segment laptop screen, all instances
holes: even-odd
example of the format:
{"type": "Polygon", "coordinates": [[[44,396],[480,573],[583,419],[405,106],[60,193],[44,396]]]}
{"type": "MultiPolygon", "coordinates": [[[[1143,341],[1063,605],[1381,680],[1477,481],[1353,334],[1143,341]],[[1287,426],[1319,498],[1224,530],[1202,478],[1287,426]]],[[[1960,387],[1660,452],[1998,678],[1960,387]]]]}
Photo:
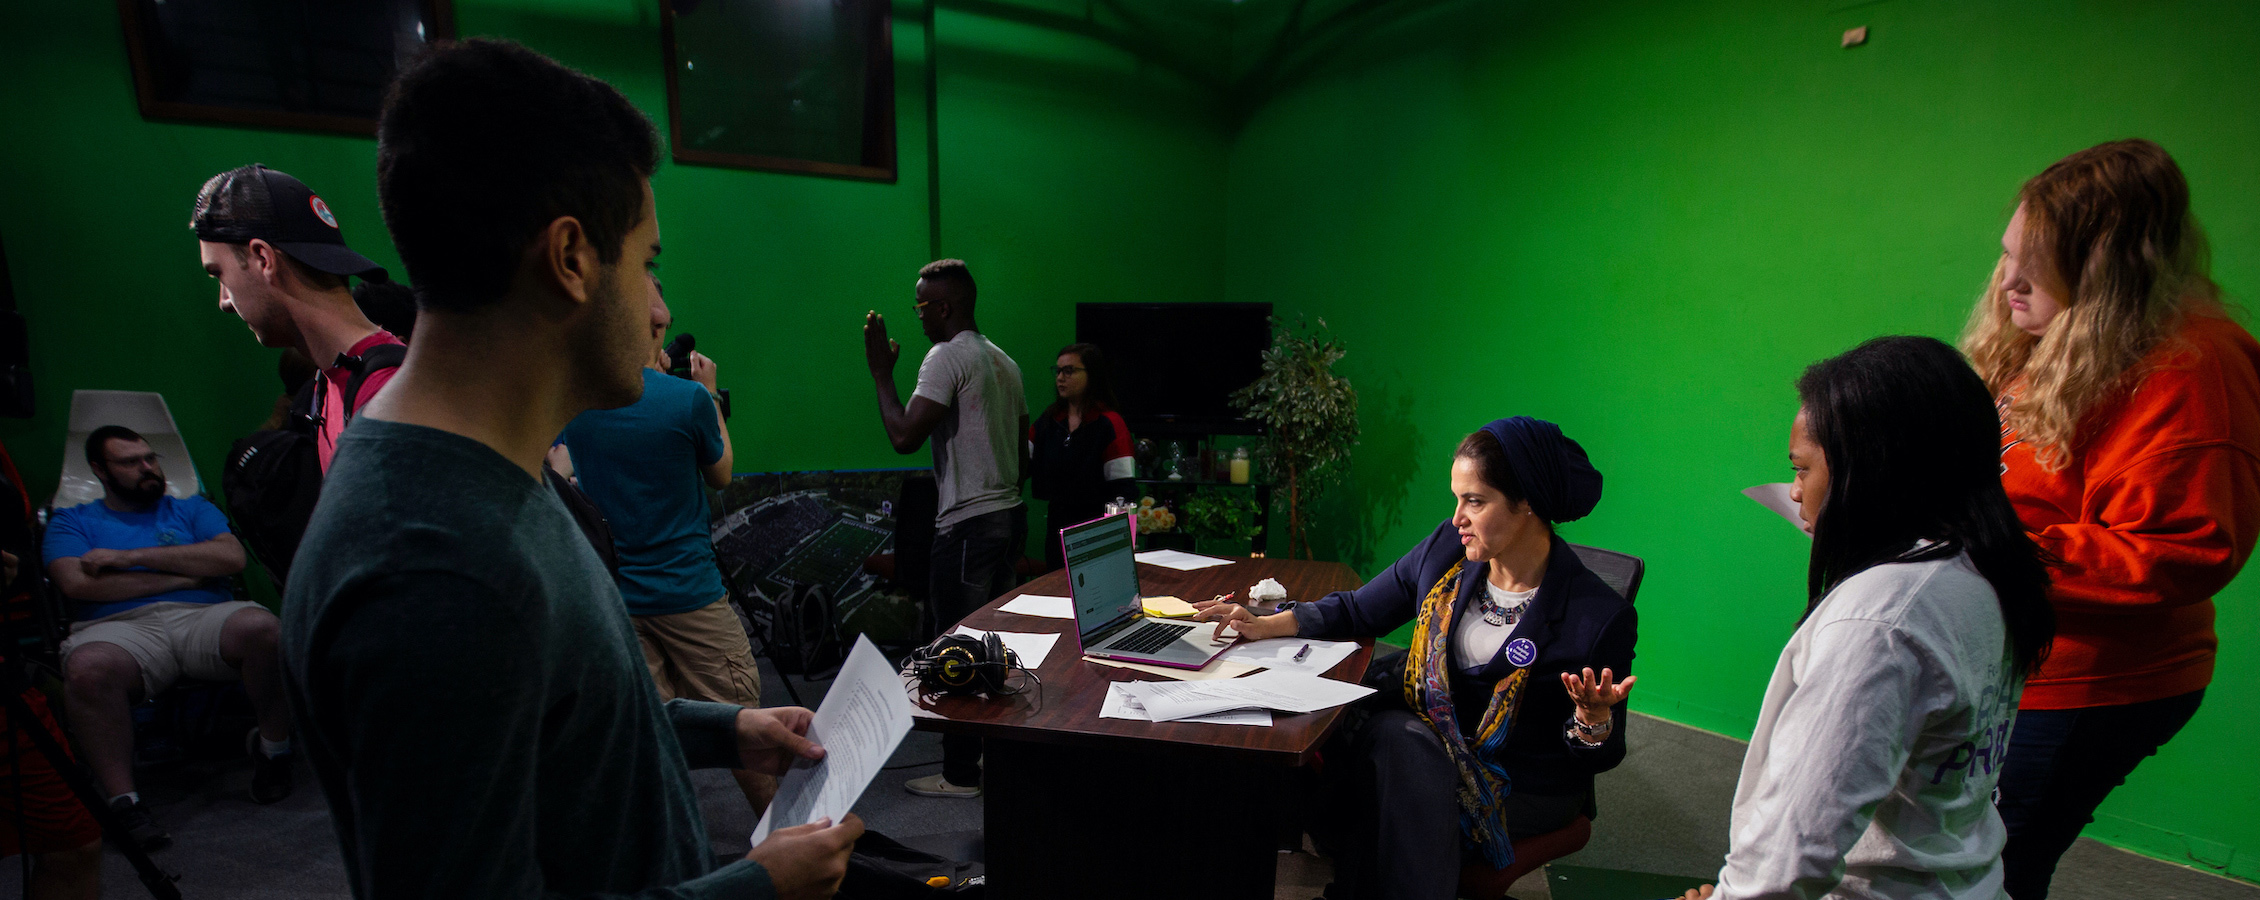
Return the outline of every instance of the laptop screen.
{"type": "Polygon", "coordinates": [[[1062,529],[1061,538],[1080,637],[1087,643],[1093,635],[1141,611],[1129,517],[1126,513],[1062,529]]]}

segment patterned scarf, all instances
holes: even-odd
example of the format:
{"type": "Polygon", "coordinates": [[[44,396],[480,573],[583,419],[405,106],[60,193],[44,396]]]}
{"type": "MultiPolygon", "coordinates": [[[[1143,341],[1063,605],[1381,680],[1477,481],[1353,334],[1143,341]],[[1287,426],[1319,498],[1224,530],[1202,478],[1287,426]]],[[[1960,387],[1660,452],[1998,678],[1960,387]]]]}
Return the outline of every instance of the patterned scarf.
{"type": "Polygon", "coordinates": [[[1409,706],[1439,736],[1459,773],[1458,796],[1462,836],[1482,853],[1488,865],[1502,869],[1514,861],[1513,849],[1501,816],[1501,803],[1511,792],[1510,778],[1496,761],[1511,729],[1528,676],[1528,667],[1518,667],[1498,681],[1471,745],[1462,734],[1448,678],[1451,663],[1450,632],[1465,561],[1456,563],[1441,577],[1422,602],[1405,672],[1404,693],[1409,706]]]}

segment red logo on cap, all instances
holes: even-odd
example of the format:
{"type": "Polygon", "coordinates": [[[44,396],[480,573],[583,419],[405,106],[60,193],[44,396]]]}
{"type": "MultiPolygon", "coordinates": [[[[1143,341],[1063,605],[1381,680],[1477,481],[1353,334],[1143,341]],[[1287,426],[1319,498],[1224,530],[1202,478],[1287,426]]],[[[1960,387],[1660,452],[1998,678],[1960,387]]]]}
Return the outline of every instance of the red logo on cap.
{"type": "Polygon", "coordinates": [[[321,220],[334,229],[339,227],[336,220],[324,202],[317,196],[310,196],[310,205],[313,211],[321,220]]]}

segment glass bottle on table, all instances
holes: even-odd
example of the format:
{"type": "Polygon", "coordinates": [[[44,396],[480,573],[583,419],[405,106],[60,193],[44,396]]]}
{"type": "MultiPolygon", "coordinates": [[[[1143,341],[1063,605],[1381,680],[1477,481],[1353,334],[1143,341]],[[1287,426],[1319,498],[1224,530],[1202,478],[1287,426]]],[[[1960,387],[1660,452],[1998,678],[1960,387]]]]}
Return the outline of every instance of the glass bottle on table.
{"type": "Polygon", "coordinates": [[[1230,482],[1234,484],[1247,484],[1250,480],[1250,458],[1246,447],[1240,447],[1235,449],[1229,462],[1230,482]]]}

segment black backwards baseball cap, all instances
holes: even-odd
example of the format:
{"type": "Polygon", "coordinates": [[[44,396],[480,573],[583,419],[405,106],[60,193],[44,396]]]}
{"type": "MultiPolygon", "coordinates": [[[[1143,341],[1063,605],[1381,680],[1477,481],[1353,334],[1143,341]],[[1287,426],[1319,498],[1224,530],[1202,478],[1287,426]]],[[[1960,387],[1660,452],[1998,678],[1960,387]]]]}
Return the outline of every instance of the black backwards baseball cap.
{"type": "Polygon", "coordinates": [[[303,264],[320,271],[340,276],[357,276],[367,281],[387,281],[387,270],[347,247],[332,211],[306,185],[290,175],[255,164],[230,170],[210,178],[200,190],[190,225],[200,240],[218,243],[240,244],[255,239],[263,240],[303,264]]]}

